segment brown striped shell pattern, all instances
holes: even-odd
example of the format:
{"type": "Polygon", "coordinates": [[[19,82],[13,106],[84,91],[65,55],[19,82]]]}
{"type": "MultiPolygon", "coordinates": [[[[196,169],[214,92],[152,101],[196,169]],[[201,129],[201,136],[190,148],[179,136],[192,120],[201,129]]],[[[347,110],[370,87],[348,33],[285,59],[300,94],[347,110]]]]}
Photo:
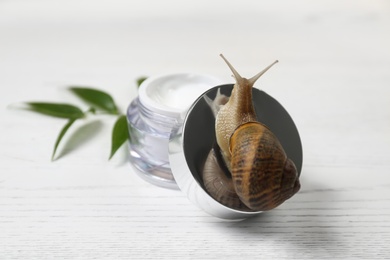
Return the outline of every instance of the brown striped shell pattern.
{"type": "Polygon", "coordinates": [[[215,115],[215,123],[216,143],[207,156],[202,173],[203,182],[206,190],[215,200],[228,207],[239,210],[250,211],[264,211],[272,209],[278,206],[298,192],[300,188],[300,184],[296,168],[292,160],[288,158],[282,146],[276,136],[263,124],[258,122],[252,100],[252,88],[255,82],[270,68],[278,61],[276,61],[250,79],[242,78],[231,64],[221,55],[233,73],[236,82],[229,99],[218,91],[216,98],[212,102],[208,97],[206,100],[215,115]]]}

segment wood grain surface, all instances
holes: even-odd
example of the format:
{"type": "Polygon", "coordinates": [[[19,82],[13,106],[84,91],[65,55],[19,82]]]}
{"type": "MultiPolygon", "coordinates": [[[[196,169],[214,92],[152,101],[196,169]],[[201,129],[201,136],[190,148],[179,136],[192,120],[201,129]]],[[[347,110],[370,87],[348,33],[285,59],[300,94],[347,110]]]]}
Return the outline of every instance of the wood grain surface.
{"type": "Polygon", "coordinates": [[[388,1],[280,1],[267,2],[245,0],[238,2],[200,0],[195,2],[169,1],[28,1],[0,1],[0,259],[318,259],[390,259],[390,47],[390,5],[388,1]],[[23,101],[49,101],[66,102],[86,107],[65,89],[70,85],[92,86],[107,91],[113,96],[123,112],[137,93],[134,80],[139,76],[186,71],[209,74],[232,83],[230,72],[219,56],[222,51],[242,75],[252,75],[275,59],[281,61],[260,80],[257,86],[278,100],[294,118],[302,138],[304,157],[300,192],[276,209],[242,221],[225,221],[206,214],[191,203],[182,192],[156,187],[140,179],[127,160],[127,147],[123,147],[112,160],[108,162],[111,129],[116,119],[109,116],[90,117],[75,124],[60,145],[57,160],[51,162],[50,157],[57,134],[66,121],[15,109],[23,101]]]}

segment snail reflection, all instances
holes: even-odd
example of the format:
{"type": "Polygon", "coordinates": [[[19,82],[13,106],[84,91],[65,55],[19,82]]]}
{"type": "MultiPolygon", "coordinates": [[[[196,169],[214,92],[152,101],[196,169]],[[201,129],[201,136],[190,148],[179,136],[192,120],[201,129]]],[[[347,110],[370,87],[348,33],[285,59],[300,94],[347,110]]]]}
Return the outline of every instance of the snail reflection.
{"type": "Polygon", "coordinates": [[[252,99],[252,87],[259,78],[278,61],[276,61],[254,76],[249,79],[241,77],[231,64],[221,55],[231,70],[236,81],[230,97],[223,95],[218,91],[214,100],[210,100],[206,95],[205,98],[215,117],[215,128],[216,142],[206,158],[202,173],[203,182],[206,190],[215,200],[228,207],[245,211],[263,211],[270,210],[278,206],[298,192],[300,188],[299,175],[293,161],[288,158],[282,146],[276,136],[265,125],[258,121],[252,99]]]}

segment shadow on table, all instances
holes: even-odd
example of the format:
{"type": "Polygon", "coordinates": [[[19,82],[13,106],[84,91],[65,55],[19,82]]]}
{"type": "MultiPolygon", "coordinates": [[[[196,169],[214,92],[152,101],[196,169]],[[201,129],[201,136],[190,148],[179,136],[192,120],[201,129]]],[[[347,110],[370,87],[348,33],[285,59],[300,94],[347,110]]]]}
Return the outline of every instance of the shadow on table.
{"type": "Polygon", "coordinates": [[[342,255],[347,254],[341,234],[343,232],[337,230],[337,226],[334,225],[334,221],[338,219],[334,211],[335,194],[335,190],[325,187],[306,178],[302,179],[304,189],[299,192],[295,197],[287,201],[278,208],[261,214],[255,217],[236,222],[230,222],[219,223],[229,230],[229,232],[224,232],[237,236],[241,236],[251,242],[253,246],[262,245],[262,243],[271,244],[277,248],[291,249],[294,254],[301,252],[313,257],[317,256],[332,255],[336,252],[342,255]]]}
{"type": "Polygon", "coordinates": [[[75,130],[74,132],[70,133],[70,137],[65,140],[63,148],[62,148],[58,154],[55,159],[58,159],[65,156],[73,151],[86,144],[93,141],[93,140],[99,133],[102,129],[103,125],[102,122],[98,121],[93,121],[86,123],[75,130]]]}

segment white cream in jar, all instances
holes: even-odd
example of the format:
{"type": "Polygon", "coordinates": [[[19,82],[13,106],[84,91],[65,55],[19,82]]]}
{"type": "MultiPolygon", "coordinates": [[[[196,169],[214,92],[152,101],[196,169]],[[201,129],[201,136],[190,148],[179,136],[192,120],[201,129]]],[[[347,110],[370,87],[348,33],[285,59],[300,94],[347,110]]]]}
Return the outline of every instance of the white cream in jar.
{"type": "Polygon", "coordinates": [[[210,76],[187,73],[180,74],[170,74],[151,77],[146,80],[140,85],[138,97],[132,101],[127,111],[127,117],[129,125],[130,143],[129,141],[130,161],[134,166],[141,177],[147,181],[159,186],[170,188],[177,188],[176,184],[171,171],[169,162],[168,153],[169,140],[174,135],[180,133],[186,113],[195,100],[206,91],[222,82],[210,76]]]}

